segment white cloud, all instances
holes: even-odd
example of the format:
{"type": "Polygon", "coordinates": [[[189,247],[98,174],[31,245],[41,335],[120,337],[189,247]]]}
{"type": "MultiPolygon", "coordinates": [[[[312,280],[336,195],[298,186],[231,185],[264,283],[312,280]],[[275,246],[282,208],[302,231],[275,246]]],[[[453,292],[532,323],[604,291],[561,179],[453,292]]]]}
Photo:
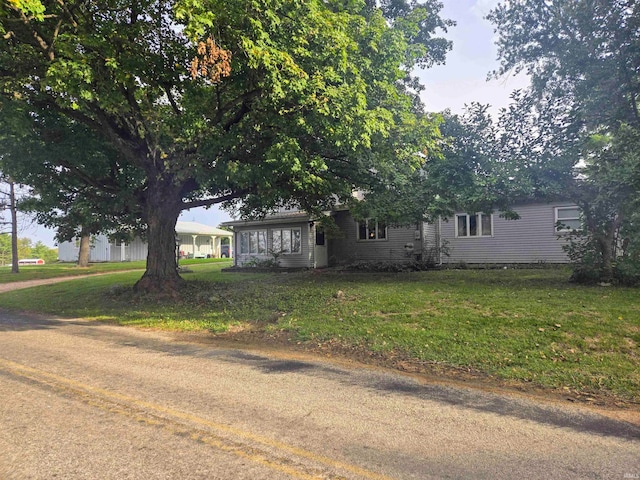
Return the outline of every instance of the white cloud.
{"type": "Polygon", "coordinates": [[[422,97],[428,111],[438,112],[448,108],[454,113],[463,113],[465,105],[475,102],[491,105],[490,112],[495,115],[502,108],[508,106],[511,94],[514,90],[528,87],[530,81],[525,74],[501,79],[487,81],[483,78],[461,78],[457,80],[452,80],[433,82],[425,82],[425,88],[422,97]]]}
{"type": "Polygon", "coordinates": [[[478,0],[471,6],[470,11],[474,14],[479,18],[484,18],[488,14],[490,10],[496,7],[501,0],[478,0]]]}

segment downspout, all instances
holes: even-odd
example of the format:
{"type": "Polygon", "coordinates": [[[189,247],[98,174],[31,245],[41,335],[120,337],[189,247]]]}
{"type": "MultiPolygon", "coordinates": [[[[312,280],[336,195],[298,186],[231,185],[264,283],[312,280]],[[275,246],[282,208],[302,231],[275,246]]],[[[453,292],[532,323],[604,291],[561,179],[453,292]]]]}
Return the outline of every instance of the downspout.
{"type": "MultiPolygon", "coordinates": [[[[420,221],[416,223],[416,231],[418,231],[420,236],[419,240],[421,244],[419,251],[420,260],[423,261],[425,257],[424,258],[425,252],[425,244],[426,240],[425,235],[425,221],[420,221]]],[[[417,256],[414,252],[414,257],[417,261],[417,256]]]]}
{"type": "Polygon", "coordinates": [[[238,267],[238,237],[237,233],[234,227],[233,232],[232,242],[230,242],[230,249],[232,246],[233,252],[232,254],[230,251],[230,255],[233,255],[233,259],[234,267],[238,267]]]}
{"type": "Polygon", "coordinates": [[[438,220],[436,235],[436,240],[438,251],[437,249],[438,259],[438,266],[442,266],[443,262],[442,261],[442,244],[441,229],[441,225],[442,217],[440,216],[439,215],[438,220]]]}
{"type": "Polygon", "coordinates": [[[312,269],[317,269],[316,252],[316,230],[315,232],[316,227],[315,223],[312,219],[309,223],[309,234],[308,232],[309,237],[307,243],[309,247],[309,258],[308,265],[311,265],[312,269]]]}

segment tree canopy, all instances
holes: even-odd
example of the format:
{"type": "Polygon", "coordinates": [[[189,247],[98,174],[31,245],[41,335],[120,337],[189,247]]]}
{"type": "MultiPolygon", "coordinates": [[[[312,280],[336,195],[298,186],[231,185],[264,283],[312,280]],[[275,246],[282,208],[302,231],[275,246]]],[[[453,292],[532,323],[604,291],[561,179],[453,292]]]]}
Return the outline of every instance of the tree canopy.
{"type": "MultiPolygon", "coordinates": [[[[493,74],[500,76],[512,72],[526,71],[532,78],[532,96],[539,101],[552,101],[562,106],[566,113],[560,128],[549,129],[558,153],[574,155],[575,174],[564,189],[582,208],[585,226],[582,238],[571,246],[570,252],[577,263],[576,275],[588,279],[610,281],[614,275],[614,264],[617,260],[618,273],[634,270],[633,277],[640,282],[640,263],[638,237],[635,232],[640,219],[637,212],[640,205],[640,160],[637,153],[640,149],[640,113],[637,105],[640,100],[640,3],[634,0],[548,0],[537,2],[515,0],[500,4],[487,16],[496,26],[501,67],[493,74]]],[[[537,124],[543,127],[550,123],[543,116],[537,124]]],[[[538,142],[538,148],[544,149],[542,142],[538,142]]]]}
{"type": "Polygon", "coordinates": [[[420,166],[423,158],[415,152],[435,151],[438,132],[434,118],[423,112],[418,96],[420,87],[410,72],[414,66],[441,63],[450,44],[434,34],[452,23],[439,18],[440,2],[307,0],[203,0],[141,1],[27,0],[4,3],[0,12],[0,30],[4,35],[0,55],[3,134],[0,138],[8,171],[43,193],[33,205],[50,224],[64,227],[61,234],[67,238],[85,222],[94,230],[129,229],[146,235],[149,246],[147,269],[137,288],[169,291],[179,284],[173,251],[175,221],[183,209],[237,202],[243,214],[261,214],[278,205],[293,204],[310,211],[324,210],[349,197],[355,188],[370,190],[420,166]]]}
{"type": "Polygon", "coordinates": [[[639,125],[640,117],[638,107],[640,84],[640,6],[636,0],[548,0],[537,2],[517,0],[500,4],[487,17],[496,25],[498,53],[501,64],[494,74],[499,76],[513,72],[525,71],[531,77],[533,91],[539,94],[552,94],[563,99],[567,107],[573,108],[579,120],[589,127],[605,126],[616,129],[621,123],[639,125]]]}

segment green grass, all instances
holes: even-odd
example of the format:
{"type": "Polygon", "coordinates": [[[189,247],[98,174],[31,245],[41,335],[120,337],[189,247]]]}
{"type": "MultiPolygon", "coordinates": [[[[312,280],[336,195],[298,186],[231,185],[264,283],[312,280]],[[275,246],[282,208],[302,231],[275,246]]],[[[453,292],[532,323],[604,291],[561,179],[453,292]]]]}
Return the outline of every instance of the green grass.
{"type": "MultiPolygon", "coordinates": [[[[15,274],[11,272],[11,266],[0,266],[0,283],[5,283],[43,279],[66,276],[74,276],[95,274],[128,270],[144,270],[146,261],[136,261],[134,262],[102,263],[92,263],[88,268],[80,268],[72,263],[58,263],[43,265],[27,265],[19,267],[19,273],[15,274]]],[[[229,266],[229,260],[225,259],[184,259],[179,261],[181,266],[187,266],[211,263],[222,263],[229,266]]]]}
{"type": "Polygon", "coordinates": [[[194,264],[185,276],[189,283],[180,299],[159,303],[156,299],[133,295],[129,287],[140,277],[141,272],[126,272],[1,294],[0,307],[15,308],[28,304],[31,310],[117,322],[121,324],[170,329],[222,331],[250,326],[273,332],[286,331],[296,341],[324,347],[331,346],[456,368],[463,368],[497,377],[503,380],[586,393],[612,395],[629,401],[640,402],[640,289],[588,287],[567,283],[568,271],[561,269],[523,270],[452,270],[395,274],[352,274],[330,273],[264,274],[220,273],[225,263],[194,264]]]}
{"type": "Polygon", "coordinates": [[[19,266],[19,273],[15,274],[11,272],[11,267],[4,266],[0,267],[0,283],[5,283],[25,281],[40,279],[45,279],[64,276],[74,276],[101,273],[116,271],[120,270],[145,269],[145,261],[138,262],[106,263],[95,263],[86,268],[80,268],[71,263],[57,263],[40,266],[19,266]]]}

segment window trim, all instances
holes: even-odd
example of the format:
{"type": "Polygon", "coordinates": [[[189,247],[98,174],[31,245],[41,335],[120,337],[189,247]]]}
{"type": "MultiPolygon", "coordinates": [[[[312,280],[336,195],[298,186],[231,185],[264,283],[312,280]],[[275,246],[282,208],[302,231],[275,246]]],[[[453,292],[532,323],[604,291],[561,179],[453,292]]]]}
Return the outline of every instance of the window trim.
{"type": "Polygon", "coordinates": [[[301,255],[303,250],[302,239],[302,229],[299,227],[285,227],[279,228],[271,229],[271,251],[274,253],[278,253],[284,255],[301,255]],[[299,243],[299,251],[285,251],[275,252],[274,243],[274,233],[279,232],[281,237],[281,243],[282,241],[282,232],[289,231],[291,236],[290,237],[290,242],[293,247],[293,239],[294,237],[293,232],[296,231],[299,233],[300,242],[299,243]]]}
{"type": "Polygon", "coordinates": [[[371,219],[370,218],[363,221],[356,222],[356,238],[358,242],[379,242],[388,241],[388,225],[377,220],[371,219]],[[375,238],[370,238],[369,222],[375,221],[375,238]],[[360,227],[364,222],[366,230],[366,238],[360,238],[360,227]],[[384,238],[379,238],[380,224],[384,225],[384,238]]]}
{"type": "Polygon", "coordinates": [[[494,238],[494,218],[493,214],[486,214],[481,212],[472,215],[467,213],[456,213],[454,216],[454,220],[455,238],[467,239],[484,238],[494,238]],[[482,231],[482,217],[489,217],[490,221],[491,233],[490,235],[484,235],[482,231]],[[470,218],[474,216],[477,218],[476,223],[479,228],[477,235],[470,235],[470,218]],[[459,235],[459,223],[458,219],[461,217],[466,217],[466,227],[467,235],[459,235]]]}
{"type": "Polygon", "coordinates": [[[575,230],[579,230],[583,227],[583,223],[582,214],[579,205],[566,205],[562,206],[554,207],[555,220],[554,225],[555,233],[569,233],[575,230]],[[558,222],[568,221],[572,221],[576,220],[580,221],[580,228],[558,228],[558,222]],[[560,219],[559,216],[559,212],[562,210],[575,210],[576,208],[578,211],[578,217],[568,217],[560,219]]]}
{"type": "Polygon", "coordinates": [[[259,229],[261,230],[246,230],[239,232],[239,251],[240,255],[267,255],[268,245],[268,241],[267,230],[259,229]],[[254,252],[251,251],[251,242],[250,238],[252,233],[257,234],[258,236],[257,246],[257,250],[254,252]],[[265,247],[264,251],[260,252],[260,246],[259,235],[264,233],[265,247]],[[243,244],[242,237],[247,234],[247,252],[243,251],[243,244]]]}

